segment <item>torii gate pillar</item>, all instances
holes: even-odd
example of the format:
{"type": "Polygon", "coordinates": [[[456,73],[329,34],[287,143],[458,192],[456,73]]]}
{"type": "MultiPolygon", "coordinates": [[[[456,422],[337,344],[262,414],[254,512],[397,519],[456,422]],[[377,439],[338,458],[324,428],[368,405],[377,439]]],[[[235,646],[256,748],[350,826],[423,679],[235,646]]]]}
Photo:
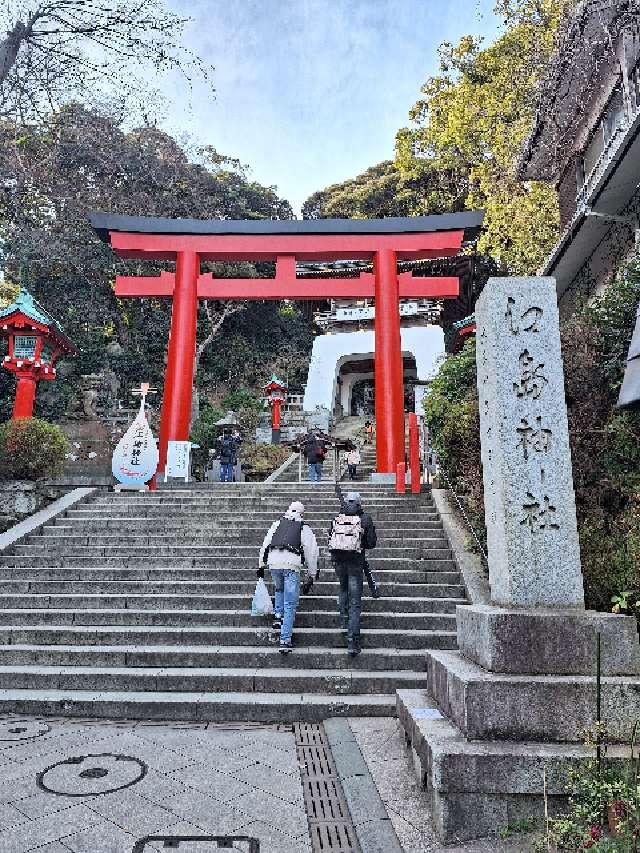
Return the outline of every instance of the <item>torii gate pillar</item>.
{"type": "Polygon", "coordinates": [[[159,439],[159,471],[164,471],[169,440],[185,441],[189,439],[192,405],[192,395],[196,342],[196,332],[198,305],[197,283],[200,270],[199,255],[193,251],[179,251],[176,258],[176,274],[171,323],[168,347],[159,439]]]}
{"type": "Polygon", "coordinates": [[[399,306],[399,286],[395,250],[381,249],[374,255],[375,294],[375,356],[374,360],[375,382],[375,406],[377,461],[377,471],[382,472],[394,472],[399,462],[404,462],[404,389],[399,306]]]}

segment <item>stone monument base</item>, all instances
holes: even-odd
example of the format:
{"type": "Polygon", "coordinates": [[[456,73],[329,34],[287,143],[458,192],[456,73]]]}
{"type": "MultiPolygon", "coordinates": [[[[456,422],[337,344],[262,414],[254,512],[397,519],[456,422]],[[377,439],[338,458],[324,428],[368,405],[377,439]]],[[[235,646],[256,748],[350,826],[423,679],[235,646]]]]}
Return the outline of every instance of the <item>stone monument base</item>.
{"type": "MultiPolygon", "coordinates": [[[[544,792],[546,776],[547,805],[551,816],[565,810],[568,804],[565,786],[568,770],[593,756],[593,750],[578,744],[469,740],[433,706],[433,701],[426,690],[399,690],[397,694],[397,714],[404,729],[407,745],[411,748],[415,770],[429,797],[434,828],[444,843],[464,842],[493,834],[526,818],[532,818],[539,830],[544,826],[544,792]]],[[[628,747],[610,747],[607,761],[616,762],[628,757],[628,747]]]]}
{"type": "Polygon", "coordinates": [[[582,611],[510,610],[488,605],[458,606],[457,612],[459,651],[427,651],[427,690],[397,692],[398,714],[413,752],[417,770],[432,800],[434,824],[443,841],[470,840],[529,817],[539,820],[543,814],[544,769],[549,803],[556,811],[565,808],[567,771],[578,762],[594,755],[594,751],[581,745],[585,731],[594,727],[596,720],[596,635],[601,634],[601,718],[606,722],[608,742],[621,744],[608,749],[608,759],[620,760],[629,755],[629,742],[634,721],[640,717],[640,650],[634,618],[582,611]]]}
{"type": "Polygon", "coordinates": [[[628,616],[573,609],[524,609],[504,608],[492,605],[469,605],[456,608],[458,649],[467,658],[493,673],[522,674],[596,675],[597,633],[601,634],[601,674],[606,675],[623,675],[640,674],[640,650],[636,620],[628,616]]]}

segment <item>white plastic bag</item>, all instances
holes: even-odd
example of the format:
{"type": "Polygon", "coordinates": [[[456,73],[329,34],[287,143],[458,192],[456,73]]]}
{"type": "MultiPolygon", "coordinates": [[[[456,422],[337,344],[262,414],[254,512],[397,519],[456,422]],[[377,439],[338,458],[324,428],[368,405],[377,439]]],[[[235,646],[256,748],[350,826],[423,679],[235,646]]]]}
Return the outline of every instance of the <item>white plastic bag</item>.
{"type": "Polygon", "coordinates": [[[257,582],[252,604],[251,613],[252,616],[260,616],[273,614],[273,604],[266,585],[264,579],[259,578],[257,582]]]}

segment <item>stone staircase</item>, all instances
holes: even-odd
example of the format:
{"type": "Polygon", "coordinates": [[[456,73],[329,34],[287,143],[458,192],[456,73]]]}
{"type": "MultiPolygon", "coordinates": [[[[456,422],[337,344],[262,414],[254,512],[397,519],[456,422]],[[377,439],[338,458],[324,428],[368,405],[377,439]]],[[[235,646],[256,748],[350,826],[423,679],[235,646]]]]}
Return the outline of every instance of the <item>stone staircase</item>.
{"type": "Polygon", "coordinates": [[[379,529],[379,545],[369,559],[383,592],[381,599],[364,598],[361,655],[353,661],[346,654],[346,634],[340,629],[336,603],[337,585],[324,547],[324,568],[311,596],[301,598],[294,634],[294,654],[284,658],[277,651],[278,638],[270,629],[270,619],[253,619],[250,614],[259,546],[267,528],[295,498],[304,501],[309,521],[323,547],[338,503],[332,483],[200,484],[147,494],[102,492],[67,512],[0,555],[0,713],[138,718],[217,720],[314,721],[337,715],[393,715],[396,689],[424,687],[425,649],[455,649],[455,605],[464,602],[464,590],[430,494],[399,496],[388,486],[360,482],[358,488],[379,529]]]}

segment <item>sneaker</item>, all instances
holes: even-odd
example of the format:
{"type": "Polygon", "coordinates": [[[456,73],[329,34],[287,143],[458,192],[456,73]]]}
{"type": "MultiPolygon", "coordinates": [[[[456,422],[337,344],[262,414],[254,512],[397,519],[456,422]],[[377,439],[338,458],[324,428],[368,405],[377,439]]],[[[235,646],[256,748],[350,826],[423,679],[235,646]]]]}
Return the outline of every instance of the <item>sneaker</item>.
{"type": "Polygon", "coordinates": [[[378,586],[374,585],[373,589],[371,589],[371,597],[375,599],[377,599],[381,598],[381,594],[378,586]]]}
{"type": "Polygon", "coordinates": [[[284,655],[288,655],[292,652],[292,648],[291,641],[286,642],[285,640],[280,642],[279,650],[280,654],[284,655]]]}
{"type": "Polygon", "coordinates": [[[272,625],[272,629],[275,630],[279,631],[281,630],[282,622],[283,617],[276,614],[274,617],[272,625]]]}
{"type": "Polygon", "coordinates": [[[350,642],[348,646],[347,652],[350,657],[353,658],[357,657],[361,652],[360,647],[355,644],[350,642]]]}

